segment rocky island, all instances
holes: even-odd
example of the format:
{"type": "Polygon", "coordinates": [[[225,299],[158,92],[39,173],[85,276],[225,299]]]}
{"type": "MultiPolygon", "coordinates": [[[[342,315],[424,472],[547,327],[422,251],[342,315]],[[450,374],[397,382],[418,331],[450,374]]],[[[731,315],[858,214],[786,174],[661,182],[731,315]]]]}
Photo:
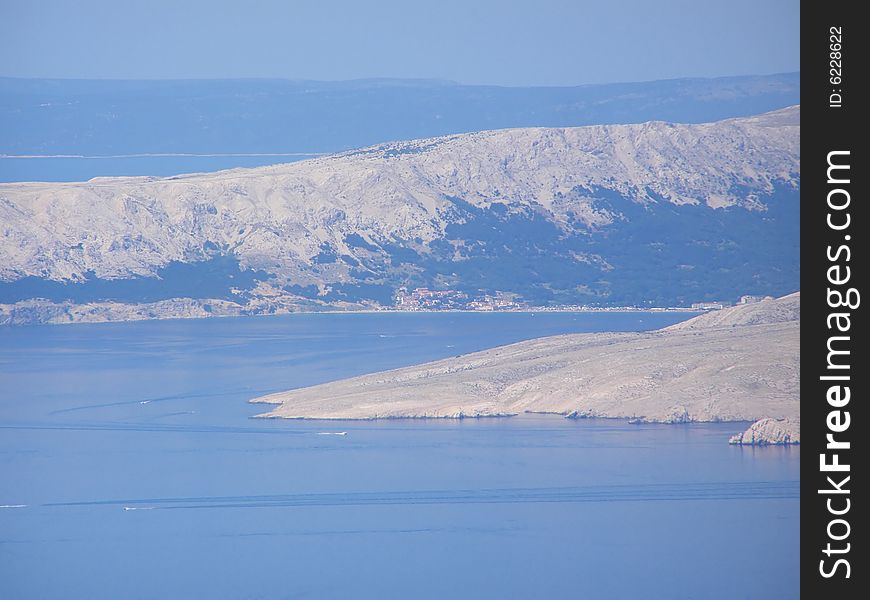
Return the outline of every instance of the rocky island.
{"type": "Polygon", "coordinates": [[[639,333],[605,333],[560,335],[531,340],[433,362],[255,398],[250,402],[274,404],[275,408],[259,417],[314,419],[451,418],[509,416],[525,413],[547,413],[574,418],[601,417],[667,423],[733,421],[759,421],[735,443],[752,444],[798,443],[799,439],[800,292],[783,297],[709,313],[661,330],[639,333]]]}

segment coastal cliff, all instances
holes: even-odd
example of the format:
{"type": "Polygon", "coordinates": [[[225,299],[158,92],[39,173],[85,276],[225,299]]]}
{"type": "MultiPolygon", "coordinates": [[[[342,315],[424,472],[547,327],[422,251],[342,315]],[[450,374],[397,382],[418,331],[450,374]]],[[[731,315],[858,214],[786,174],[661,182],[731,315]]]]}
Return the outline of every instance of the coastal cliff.
{"type": "Polygon", "coordinates": [[[729,441],[730,444],[759,446],[774,445],[800,445],[800,419],[778,419],[766,418],[754,422],[745,432],[734,435],[729,441]]]}

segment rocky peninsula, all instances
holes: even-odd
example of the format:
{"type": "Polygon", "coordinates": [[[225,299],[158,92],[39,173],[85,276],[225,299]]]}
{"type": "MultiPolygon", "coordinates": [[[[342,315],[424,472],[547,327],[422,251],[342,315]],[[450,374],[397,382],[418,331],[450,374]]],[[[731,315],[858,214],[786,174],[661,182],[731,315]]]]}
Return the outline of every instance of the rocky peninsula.
{"type": "Polygon", "coordinates": [[[735,421],[759,421],[735,443],[761,444],[794,443],[799,441],[800,292],[783,297],[709,313],[661,330],[639,333],[569,334],[536,339],[423,364],[255,398],[250,402],[276,405],[261,417],[312,419],[455,418],[509,416],[525,413],[548,413],[574,418],[593,417],[633,419],[638,421],[669,423],[735,421]],[[788,435],[783,435],[782,426],[773,426],[769,419],[788,424],[788,435]]]}

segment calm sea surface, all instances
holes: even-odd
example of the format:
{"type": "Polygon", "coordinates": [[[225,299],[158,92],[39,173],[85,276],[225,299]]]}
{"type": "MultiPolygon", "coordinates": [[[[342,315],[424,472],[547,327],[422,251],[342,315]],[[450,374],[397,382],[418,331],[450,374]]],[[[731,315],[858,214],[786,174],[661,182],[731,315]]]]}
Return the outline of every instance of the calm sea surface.
{"type": "Polygon", "coordinates": [[[658,328],[686,317],[660,314],[375,314],[367,315],[317,315],[0,329],[0,598],[696,598],[798,598],[799,448],[731,448],[726,441],[742,424],[633,425],[613,420],[574,421],[544,416],[454,421],[308,422],[249,419],[266,407],[245,404],[250,397],[555,333],[658,328]]]}

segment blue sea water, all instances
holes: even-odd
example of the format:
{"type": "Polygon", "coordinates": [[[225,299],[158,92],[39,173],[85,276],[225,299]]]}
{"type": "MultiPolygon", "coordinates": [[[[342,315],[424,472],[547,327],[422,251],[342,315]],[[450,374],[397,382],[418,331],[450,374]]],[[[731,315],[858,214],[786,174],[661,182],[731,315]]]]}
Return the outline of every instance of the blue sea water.
{"type": "Polygon", "coordinates": [[[568,420],[548,415],[493,419],[346,422],[250,420],[265,408],[245,401],[266,393],[457,354],[542,335],[584,331],[653,329],[681,320],[685,315],[638,313],[572,314],[508,314],[335,314],[0,329],[0,506],[0,597],[7,598],[730,598],[798,598],[799,452],[797,448],[742,448],[729,446],[726,438],[743,424],[632,425],[616,420],[568,420]]]}

